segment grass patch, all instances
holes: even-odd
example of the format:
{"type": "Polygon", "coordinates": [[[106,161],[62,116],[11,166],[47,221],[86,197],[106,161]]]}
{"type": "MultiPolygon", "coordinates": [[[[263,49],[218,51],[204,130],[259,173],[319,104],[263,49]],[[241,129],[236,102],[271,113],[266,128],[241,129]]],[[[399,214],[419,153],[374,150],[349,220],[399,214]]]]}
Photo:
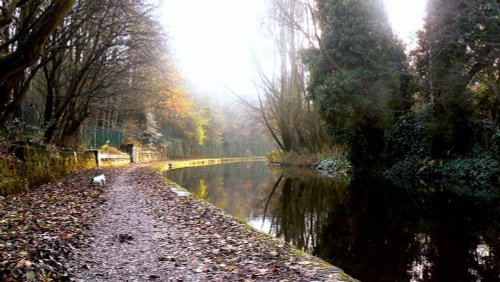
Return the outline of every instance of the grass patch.
{"type": "Polygon", "coordinates": [[[68,151],[50,150],[42,147],[38,148],[24,146],[15,149],[16,155],[4,155],[0,160],[0,190],[0,195],[14,194],[34,188],[44,183],[54,181],[67,174],[82,170],[95,168],[95,159],[93,154],[87,154],[82,152],[76,153],[72,151],[68,151]]]}

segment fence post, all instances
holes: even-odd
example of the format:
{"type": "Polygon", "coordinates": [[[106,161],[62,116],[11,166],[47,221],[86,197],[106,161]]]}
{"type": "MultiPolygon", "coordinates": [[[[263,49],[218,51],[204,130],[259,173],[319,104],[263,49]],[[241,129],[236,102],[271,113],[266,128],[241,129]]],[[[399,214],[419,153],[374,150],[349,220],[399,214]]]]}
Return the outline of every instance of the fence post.
{"type": "Polygon", "coordinates": [[[93,150],[95,156],[96,162],[96,166],[99,167],[100,167],[100,161],[99,154],[99,150],[93,150]]]}
{"type": "Polygon", "coordinates": [[[131,163],[135,163],[137,160],[135,159],[134,144],[127,144],[126,146],[125,144],[125,149],[127,153],[130,157],[130,161],[131,163]]]}

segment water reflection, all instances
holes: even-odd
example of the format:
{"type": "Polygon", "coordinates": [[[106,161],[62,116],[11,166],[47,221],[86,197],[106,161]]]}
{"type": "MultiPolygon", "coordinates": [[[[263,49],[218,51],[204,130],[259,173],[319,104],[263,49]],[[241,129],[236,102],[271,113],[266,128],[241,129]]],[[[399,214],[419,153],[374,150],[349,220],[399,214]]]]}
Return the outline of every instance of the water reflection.
{"type": "Polygon", "coordinates": [[[352,180],[349,189],[351,193],[349,201],[339,212],[335,211],[329,215],[328,223],[321,233],[319,243],[315,249],[318,255],[330,261],[340,261],[346,271],[363,280],[372,281],[499,281],[499,233],[498,206],[494,203],[483,202],[470,198],[443,192],[430,195],[420,195],[395,186],[388,182],[370,178],[352,180]],[[487,249],[479,246],[488,246],[488,252],[477,253],[478,247],[483,250],[487,249]],[[350,226],[350,229],[338,229],[343,226],[350,226]]]}
{"type": "Polygon", "coordinates": [[[201,198],[206,199],[218,207],[223,209],[233,215],[246,220],[259,218],[263,216],[266,200],[269,190],[274,184],[276,179],[272,171],[268,169],[264,162],[246,162],[223,165],[219,165],[173,170],[165,172],[166,177],[171,180],[190,190],[194,194],[201,198]]]}
{"type": "Polygon", "coordinates": [[[496,200],[482,200],[445,192],[422,193],[412,185],[396,186],[389,182],[374,178],[353,179],[351,183],[337,182],[305,169],[282,170],[275,167],[270,169],[262,162],[252,162],[175,170],[166,172],[166,177],[178,183],[200,197],[204,198],[235,216],[248,220],[254,227],[283,238],[300,248],[309,251],[342,268],[351,275],[363,281],[500,281],[500,227],[500,209],[496,200]]]}

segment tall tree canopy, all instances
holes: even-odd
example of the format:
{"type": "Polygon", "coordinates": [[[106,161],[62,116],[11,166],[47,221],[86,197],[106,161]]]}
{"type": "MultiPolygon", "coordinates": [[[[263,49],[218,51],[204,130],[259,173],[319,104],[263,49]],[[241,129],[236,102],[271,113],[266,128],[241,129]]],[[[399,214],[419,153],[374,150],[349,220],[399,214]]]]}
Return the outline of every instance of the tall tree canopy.
{"type": "Polygon", "coordinates": [[[0,82],[5,83],[5,80],[13,78],[35,62],[43,53],[45,44],[49,37],[55,30],[75,4],[75,0],[64,0],[44,1],[25,1],[13,0],[11,1],[2,1],[0,9],[2,13],[0,16],[0,28],[4,29],[2,44],[0,50],[3,54],[0,55],[0,82]],[[20,26],[13,27],[13,22],[19,22],[20,26]]]}
{"type": "Polygon", "coordinates": [[[349,151],[351,160],[356,169],[372,168],[379,159],[384,147],[384,130],[390,123],[393,116],[409,108],[407,93],[408,78],[406,60],[403,46],[396,39],[393,34],[385,12],[382,0],[342,0],[338,1],[318,0],[316,4],[317,8],[317,17],[321,31],[320,48],[310,50],[305,53],[305,60],[309,67],[311,74],[309,88],[310,95],[316,102],[319,111],[328,124],[335,141],[346,145],[349,151]]]}
{"type": "Polygon", "coordinates": [[[477,109],[486,110],[487,123],[495,131],[499,114],[499,78],[498,57],[499,51],[498,36],[500,32],[499,10],[498,3],[493,0],[429,0],[424,29],[419,36],[419,47],[415,52],[417,59],[417,67],[424,83],[424,91],[431,110],[431,121],[430,125],[432,154],[436,157],[447,157],[452,156],[456,153],[462,153],[470,148],[471,144],[477,136],[477,109]],[[474,108],[474,99],[482,91],[478,107],[474,108]]]}

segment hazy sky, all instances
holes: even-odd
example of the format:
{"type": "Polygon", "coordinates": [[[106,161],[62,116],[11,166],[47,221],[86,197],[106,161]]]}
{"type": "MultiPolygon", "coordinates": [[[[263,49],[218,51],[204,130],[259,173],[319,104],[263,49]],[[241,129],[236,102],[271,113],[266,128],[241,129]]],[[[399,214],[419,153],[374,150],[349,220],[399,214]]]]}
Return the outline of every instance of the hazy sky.
{"type": "MultiPolygon", "coordinates": [[[[272,44],[269,39],[264,36],[262,25],[266,11],[266,0],[163,0],[163,6],[161,12],[162,21],[170,37],[170,44],[176,60],[185,78],[195,91],[219,97],[231,96],[227,87],[241,95],[253,95],[255,88],[253,82],[256,77],[254,59],[265,62],[271,56],[272,44]]],[[[384,0],[391,22],[395,31],[405,42],[411,46],[415,43],[414,34],[422,25],[426,0],[384,0]]]]}
{"type": "Polygon", "coordinates": [[[428,0],[384,0],[387,12],[388,12],[390,21],[393,27],[393,29],[400,38],[404,40],[405,43],[411,47],[415,47],[416,43],[415,32],[419,30],[423,25],[423,19],[425,15],[425,7],[428,0]]]}

